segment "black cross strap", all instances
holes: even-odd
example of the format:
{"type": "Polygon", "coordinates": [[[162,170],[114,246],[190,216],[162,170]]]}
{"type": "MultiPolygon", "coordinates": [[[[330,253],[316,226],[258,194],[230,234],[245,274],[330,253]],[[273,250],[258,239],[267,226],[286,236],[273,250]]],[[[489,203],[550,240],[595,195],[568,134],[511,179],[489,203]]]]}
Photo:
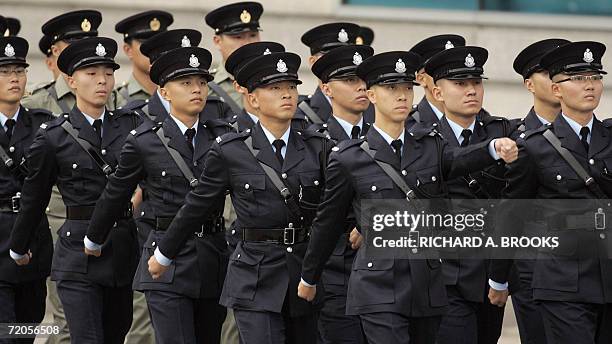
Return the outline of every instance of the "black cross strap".
{"type": "Polygon", "coordinates": [[[298,104],[298,108],[302,110],[308,118],[312,122],[315,124],[321,124],[325,123],[323,121],[309,105],[306,101],[303,101],[298,104]]]}
{"type": "Polygon", "coordinates": [[[168,140],[164,134],[163,128],[160,126],[156,133],[158,137],[173,160],[183,175],[187,180],[191,188],[195,188],[199,183],[197,179],[191,170],[180,155],[180,153],[174,149],[168,146],[168,140]]]}
{"type": "Polygon", "coordinates": [[[241,108],[221,86],[216,83],[211,81],[208,85],[218,96],[224,100],[227,105],[228,103],[228,105],[234,114],[239,114],[242,110],[241,108]]]}
{"type": "Polygon", "coordinates": [[[78,136],[78,132],[68,120],[65,120],[61,125],[64,130],[72,137],[91,158],[93,158],[96,163],[105,175],[108,176],[113,173],[113,168],[109,165],[92,145],[87,141],[79,137],[78,136]]]}

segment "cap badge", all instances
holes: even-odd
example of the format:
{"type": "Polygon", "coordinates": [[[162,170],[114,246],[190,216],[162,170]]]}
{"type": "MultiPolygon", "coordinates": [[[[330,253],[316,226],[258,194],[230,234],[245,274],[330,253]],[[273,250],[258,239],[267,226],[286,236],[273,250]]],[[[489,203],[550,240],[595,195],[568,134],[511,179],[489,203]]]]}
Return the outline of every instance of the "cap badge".
{"type": "Polygon", "coordinates": [[[277,68],[276,68],[278,72],[283,73],[287,72],[288,70],[288,69],[285,62],[281,59],[280,59],[277,64],[277,68]]]}
{"type": "Polygon", "coordinates": [[[396,62],[395,67],[395,71],[398,73],[404,73],[406,72],[406,68],[405,64],[401,58],[396,62]]]}
{"type": "Polygon", "coordinates": [[[267,49],[263,52],[263,55],[267,55],[271,54],[271,50],[270,52],[269,48],[265,48],[267,49]]]}
{"type": "Polygon", "coordinates": [[[187,36],[183,36],[182,40],[181,41],[181,47],[191,47],[191,43],[188,37],[187,36]]]}
{"type": "Polygon", "coordinates": [[[242,23],[246,24],[250,22],[251,20],[251,15],[247,10],[243,10],[241,14],[240,15],[240,19],[242,23]]]}
{"type": "Polygon", "coordinates": [[[4,50],[4,55],[8,57],[12,57],[15,56],[15,51],[12,45],[11,44],[7,44],[4,50]]]}
{"type": "Polygon", "coordinates": [[[160,21],[156,18],[154,18],[150,21],[149,26],[152,31],[158,31],[160,29],[161,25],[160,21]]]}
{"type": "Polygon", "coordinates": [[[196,68],[200,66],[200,64],[198,58],[193,54],[192,53],[189,59],[189,65],[194,68],[196,68]]]}
{"type": "Polygon", "coordinates": [[[85,32],[89,32],[91,29],[91,23],[87,20],[89,19],[84,19],[81,24],[81,29],[85,32]]]}
{"type": "Polygon", "coordinates": [[[446,50],[453,48],[454,48],[454,45],[453,44],[450,40],[446,42],[445,47],[446,50]]]}
{"type": "Polygon", "coordinates": [[[590,63],[594,61],[593,54],[590,50],[590,49],[587,48],[584,53],[583,55],[583,59],[586,63],[590,63]]]}
{"type": "Polygon", "coordinates": [[[464,65],[469,68],[471,68],[475,66],[475,61],[471,54],[468,54],[465,59],[465,61],[464,65]]]}
{"type": "Polygon", "coordinates": [[[355,44],[358,45],[363,45],[364,43],[364,41],[362,37],[361,36],[357,36],[359,37],[356,37],[356,41],[355,44]]]}
{"type": "Polygon", "coordinates": [[[339,33],[338,34],[338,41],[342,43],[344,43],[348,42],[349,39],[348,34],[344,29],[341,29],[339,33]]]}
{"type": "Polygon", "coordinates": [[[100,43],[98,43],[96,47],[96,51],[95,52],[97,56],[103,57],[107,54],[104,46],[100,43]]]}
{"type": "Polygon", "coordinates": [[[363,61],[363,59],[361,55],[357,52],[355,52],[355,54],[353,56],[353,64],[356,65],[360,65],[363,61]]]}

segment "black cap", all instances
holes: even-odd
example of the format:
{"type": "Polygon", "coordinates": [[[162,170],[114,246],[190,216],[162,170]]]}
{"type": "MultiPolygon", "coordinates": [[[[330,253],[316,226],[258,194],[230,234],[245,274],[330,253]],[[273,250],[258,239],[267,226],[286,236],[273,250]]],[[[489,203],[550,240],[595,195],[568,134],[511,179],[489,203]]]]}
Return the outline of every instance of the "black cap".
{"type": "Polygon", "coordinates": [[[301,39],[302,43],[309,47],[312,55],[314,55],[320,52],[325,53],[336,47],[343,46],[356,43],[356,39],[360,31],[360,26],[353,23],[339,22],[320,25],[311,29],[302,35],[301,39]]]}
{"type": "Polygon", "coordinates": [[[382,84],[410,83],[415,84],[415,73],[420,64],[420,56],[414,53],[405,51],[391,51],[374,55],[366,60],[358,66],[356,73],[360,78],[366,82],[368,88],[374,85],[382,84]]]}
{"type": "Polygon", "coordinates": [[[151,67],[150,74],[151,80],[162,87],[167,82],[180,77],[191,75],[202,75],[206,77],[207,81],[213,80],[213,76],[209,72],[210,65],[212,60],[212,55],[208,50],[198,47],[187,47],[183,48],[179,48],[169,51],[156,60],[151,67]]]}
{"type": "Polygon", "coordinates": [[[61,52],[58,58],[57,64],[60,71],[68,75],[72,75],[77,70],[86,67],[103,64],[104,65],[109,65],[115,70],[120,67],[114,60],[117,50],[117,43],[112,39],[104,37],[88,37],[74,42],[61,52]]]}
{"type": "Polygon", "coordinates": [[[300,57],[296,54],[288,52],[278,52],[256,57],[251,60],[239,70],[235,77],[238,84],[247,88],[250,92],[259,87],[282,81],[292,81],[297,84],[301,84],[297,74],[301,61],[300,57]]]}
{"type": "Polygon", "coordinates": [[[0,33],[5,33],[8,29],[8,24],[5,17],[4,17],[0,15],[0,33]]]}
{"type": "Polygon", "coordinates": [[[9,17],[5,17],[7,25],[7,29],[4,32],[4,36],[17,36],[21,28],[21,24],[19,20],[16,18],[9,17]]]}
{"type": "Polygon", "coordinates": [[[43,34],[50,36],[53,43],[62,40],[66,40],[77,39],[87,37],[97,36],[98,34],[97,30],[102,20],[102,16],[100,12],[95,10],[79,10],[62,14],[47,21],[42,27],[43,34]]]}
{"type": "Polygon", "coordinates": [[[208,13],[205,17],[205,22],[214,30],[216,35],[225,34],[232,35],[252,31],[260,31],[259,19],[263,12],[263,6],[257,2],[239,2],[220,7],[208,13]]]}
{"type": "Polygon", "coordinates": [[[597,72],[603,74],[607,74],[603,69],[601,61],[607,47],[602,43],[590,41],[581,41],[566,44],[548,52],[541,58],[540,65],[543,69],[547,70],[551,79],[555,75],[560,73],[573,74],[584,72],[597,72]]]}
{"type": "Polygon", "coordinates": [[[233,76],[245,65],[254,58],[267,54],[278,52],[285,52],[285,48],[282,44],[274,42],[253,42],[243,46],[234,51],[227,59],[225,63],[225,69],[233,76]]]}
{"type": "Polygon", "coordinates": [[[135,39],[146,39],[151,37],[156,34],[167,30],[168,26],[173,23],[173,15],[165,11],[155,10],[150,10],[133,15],[122,20],[115,25],[115,31],[123,35],[124,40],[135,39]]]}
{"type": "Polygon", "coordinates": [[[374,39],[374,31],[370,28],[365,26],[361,26],[357,37],[356,40],[355,44],[360,45],[371,45],[374,39]]]}
{"type": "Polygon", "coordinates": [[[183,47],[197,47],[201,40],[202,36],[200,32],[192,29],[177,29],[175,30],[170,30],[159,33],[148,39],[143,42],[140,47],[140,51],[146,56],[149,57],[151,63],[152,63],[165,53],[171,50],[183,47]]]}
{"type": "Polygon", "coordinates": [[[38,45],[40,50],[45,56],[49,57],[52,53],[51,49],[52,43],[52,38],[46,35],[43,35],[43,36],[39,41],[38,45]]]}
{"type": "Polygon", "coordinates": [[[483,75],[484,71],[483,67],[488,58],[488,52],[485,48],[473,46],[464,46],[447,49],[440,52],[429,59],[424,66],[426,73],[430,75],[436,81],[440,79],[460,80],[461,79],[481,79],[485,78],[483,75]]]}
{"type": "Polygon", "coordinates": [[[327,83],[331,79],[338,79],[350,76],[355,76],[357,67],[365,60],[369,58],[374,54],[374,50],[369,45],[349,45],[347,46],[339,47],[332,50],[317,60],[312,67],[312,71],[323,83],[327,83]]]}
{"type": "Polygon", "coordinates": [[[548,52],[570,42],[570,41],[563,39],[546,39],[534,43],[522,50],[515,59],[513,65],[513,69],[525,79],[529,78],[533,73],[542,70],[540,66],[540,58],[548,52]]]}
{"type": "Polygon", "coordinates": [[[12,36],[6,37],[0,37],[0,65],[4,65],[13,64],[22,65],[27,68],[26,58],[29,46],[28,42],[24,39],[20,37],[12,36]]]}
{"type": "Polygon", "coordinates": [[[421,69],[427,61],[429,59],[436,54],[447,49],[452,49],[450,48],[465,46],[466,42],[465,38],[459,35],[451,34],[445,34],[441,35],[438,35],[426,38],[415,45],[409,50],[421,56],[422,62],[421,69]]]}

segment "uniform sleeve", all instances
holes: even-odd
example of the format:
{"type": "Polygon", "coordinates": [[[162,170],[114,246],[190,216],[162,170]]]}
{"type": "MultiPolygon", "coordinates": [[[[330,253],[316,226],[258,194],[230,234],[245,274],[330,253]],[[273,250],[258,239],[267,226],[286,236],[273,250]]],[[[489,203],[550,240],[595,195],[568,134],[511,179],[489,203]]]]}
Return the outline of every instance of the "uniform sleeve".
{"type": "Polygon", "coordinates": [[[452,147],[445,142],[439,144],[442,144],[442,162],[444,176],[447,181],[467,174],[473,172],[479,171],[495,163],[495,159],[490,155],[489,146],[491,140],[487,140],[487,141],[465,147],[452,147]]]}
{"type": "Polygon", "coordinates": [[[347,214],[350,209],[354,195],[354,190],[351,182],[349,178],[350,174],[337,159],[337,154],[331,154],[329,162],[327,172],[323,201],[319,206],[316,217],[312,225],[310,239],[307,251],[302,266],[302,278],[307,284],[314,285],[319,281],[323,268],[334,249],[339,238],[344,231],[347,214]]]}
{"type": "Polygon", "coordinates": [[[88,228],[87,238],[96,244],[100,244],[104,243],[112,227],[130,200],[137,185],[144,177],[144,171],[142,159],[142,153],[138,146],[137,138],[130,134],[127,138],[120,154],[119,164],[114,174],[108,177],[108,181],[104,190],[98,201],[88,228]]]}
{"type": "Polygon", "coordinates": [[[48,132],[40,128],[28,152],[27,162],[29,171],[22,188],[21,204],[20,211],[12,230],[10,242],[10,246],[13,251],[18,254],[25,254],[28,250],[29,244],[34,232],[45,214],[45,210],[49,202],[52,187],[55,183],[57,175],[57,163],[54,148],[48,138],[48,132]]]}
{"type": "Polygon", "coordinates": [[[173,259],[186,241],[195,232],[194,228],[198,228],[206,219],[210,217],[212,211],[218,210],[219,202],[223,200],[226,191],[230,186],[230,180],[226,162],[220,147],[216,142],[211,148],[207,155],[202,175],[200,176],[198,185],[191,191],[187,194],[184,204],[179,210],[158,246],[158,248],[163,255],[169,259],[173,259]]]}

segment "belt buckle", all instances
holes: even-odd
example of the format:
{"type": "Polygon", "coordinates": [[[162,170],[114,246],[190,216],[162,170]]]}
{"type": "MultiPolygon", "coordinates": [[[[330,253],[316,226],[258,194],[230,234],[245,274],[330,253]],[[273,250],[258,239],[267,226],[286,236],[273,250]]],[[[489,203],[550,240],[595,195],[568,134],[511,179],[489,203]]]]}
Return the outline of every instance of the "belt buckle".
{"type": "Polygon", "coordinates": [[[12,212],[14,213],[18,213],[20,208],[20,203],[21,193],[18,192],[15,196],[11,197],[11,202],[12,212]]]}
{"type": "Polygon", "coordinates": [[[295,231],[296,229],[292,227],[288,227],[283,230],[283,244],[288,245],[293,245],[295,242],[295,231]],[[287,235],[289,233],[291,233],[291,239],[289,242],[287,235]]]}

